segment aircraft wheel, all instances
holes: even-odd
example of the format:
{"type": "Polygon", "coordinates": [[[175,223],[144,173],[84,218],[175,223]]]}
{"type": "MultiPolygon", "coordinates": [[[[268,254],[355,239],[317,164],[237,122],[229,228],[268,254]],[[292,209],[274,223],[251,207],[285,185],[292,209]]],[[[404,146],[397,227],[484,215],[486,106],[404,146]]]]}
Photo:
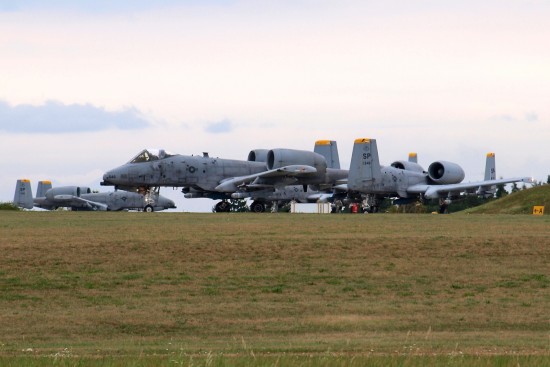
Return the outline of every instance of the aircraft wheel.
{"type": "Polygon", "coordinates": [[[144,212],[153,212],[154,210],[154,208],[150,205],[146,205],[144,208],[144,212]]]}
{"type": "Polygon", "coordinates": [[[262,202],[256,201],[254,201],[250,206],[250,210],[255,213],[261,213],[265,212],[265,206],[262,202]]]}
{"type": "Polygon", "coordinates": [[[230,204],[226,201],[221,201],[215,205],[215,211],[219,213],[220,212],[229,212],[230,210],[230,204]]]}

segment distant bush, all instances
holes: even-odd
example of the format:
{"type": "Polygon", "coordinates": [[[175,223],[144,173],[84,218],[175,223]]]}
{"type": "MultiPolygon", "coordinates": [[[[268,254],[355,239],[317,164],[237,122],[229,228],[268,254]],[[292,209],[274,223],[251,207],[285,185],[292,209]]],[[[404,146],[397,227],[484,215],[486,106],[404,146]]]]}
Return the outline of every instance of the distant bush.
{"type": "Polygon", "coordinates": [[[13,203],[11,202],[0,202],[0,210],[10,210],[17,211],[21,210],[20,208],[13,203]]]}

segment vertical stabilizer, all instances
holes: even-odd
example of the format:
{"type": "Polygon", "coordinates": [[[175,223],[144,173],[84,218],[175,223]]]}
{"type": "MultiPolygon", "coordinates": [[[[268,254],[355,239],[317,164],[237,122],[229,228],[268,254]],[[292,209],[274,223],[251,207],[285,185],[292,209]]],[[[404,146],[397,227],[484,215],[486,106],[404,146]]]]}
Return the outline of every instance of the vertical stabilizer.
{"type": "Polygon", "coordinates": [[[352,155],[348,179],[348,188],[357,191],[361,191],[365,186],[373,184],[376,181],[381,179],[381,167],[379,161],[376,139],[368,139],[362,138],[355,140],[352,155]]]}
{"type": "Polygon", "coordinates": [[[338,152],[337,145],[336,141],[328,140],[319,140],[315,142],[314,152],[319,154],[325,157],[326,162],[328,168],[340,169],[340,164],[338,152]]]}
{"type": "Polygon", "coordinates": [[[33,209],[33,200],[32,191],[31,187],[30,180],[26,179],[18,179],[16,185],[14,197],[14,204],[22,208],[29,209],[33,209]]]}
{"type": "Polygon", "coordinates": [[[43,180],[38,182],[37,192],[36,196],[37,198],[41,197],[45,197],[46,192],[52,188],[52,184],[51,181],[47,180],[43,180]]]}
{"type": "Polygon", "coordinates": [[[418,160],[417,153],[413,152],[410,152],[408,157],[408,161],[414,163],[418,163],[418,160]]]}
{"type": "Polygon", "coordinates": [[[486,157],[486,163],[484,180],[495,180],[496,178],[496,168],[495,157],[495,153],[488,153],[486,157]]]}
{"type": "MultiPolygon", "coordinates": [[[[487,181],[492,180],[496,180],[496,168],[495,153],[487,153],[484,180],[487,181]]],[[[486,186],[481,186],[479,189],[479,194],[487,198],[493,196],[496,192],[496,185],[490,185],[486,186]]]]}

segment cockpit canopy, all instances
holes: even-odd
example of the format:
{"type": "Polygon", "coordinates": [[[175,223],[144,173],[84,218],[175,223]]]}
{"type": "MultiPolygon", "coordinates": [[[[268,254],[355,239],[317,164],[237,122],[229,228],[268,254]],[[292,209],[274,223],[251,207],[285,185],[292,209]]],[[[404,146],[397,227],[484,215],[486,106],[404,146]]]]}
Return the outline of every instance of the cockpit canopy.
{"type": "Polygon", "coordinates": [[[174,155],[172,154],[167,152],[163,149],[144,149],[128,162],[129,163],[138,163],[154,161],[172,156],[174,155]]]}

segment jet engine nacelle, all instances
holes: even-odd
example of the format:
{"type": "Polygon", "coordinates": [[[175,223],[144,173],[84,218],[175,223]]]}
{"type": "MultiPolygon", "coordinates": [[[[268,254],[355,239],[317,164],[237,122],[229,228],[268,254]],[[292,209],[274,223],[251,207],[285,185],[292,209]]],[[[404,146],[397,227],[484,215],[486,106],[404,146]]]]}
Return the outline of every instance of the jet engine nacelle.
{"type": "Polygon", "coordinates": [[[266,149],[256,149],[251,151],[250,151],[248,155],[248,161],[259,162],[267,162],[267,158],[268,150],[266,149]]]}
{"type": "Polygon", "coordinates": [[[391,166],[397,169],[399,169],[417,172],[421,173],[424,172],[423,167],[421,166],[417,163],[406,161],[396,161],[391,164],[391,166]]]}
{"type": "Polygon", "coordinates": [[[438,161],[431,164],[428,168],[428,175],[431,181],[438,184],[452,184],[459,183],[465,178],[465,174],[462,168],[457,164],[450,162],[442,161],[438,161]]]}
{"type": "Polygon", "coordinates": [[[318,172],[326,172],[327,166],[325,158],[321,155],[314,152],[289,149],[274,149],[267,152],[267,167],[269,170],[291,165],[308,165],[316,168],[318,172]]]}
{"type": "Polygon", "coordinates": [[[83,194],[87,194],[91,193],[91,189],[88,187],[66,186],[64,187],[60,187],[49,189],[45,194],[46,198],[50,200],[53,200],[55,196],[62,195],[68,195],[80,197],[82,193],[83,194]]]}

